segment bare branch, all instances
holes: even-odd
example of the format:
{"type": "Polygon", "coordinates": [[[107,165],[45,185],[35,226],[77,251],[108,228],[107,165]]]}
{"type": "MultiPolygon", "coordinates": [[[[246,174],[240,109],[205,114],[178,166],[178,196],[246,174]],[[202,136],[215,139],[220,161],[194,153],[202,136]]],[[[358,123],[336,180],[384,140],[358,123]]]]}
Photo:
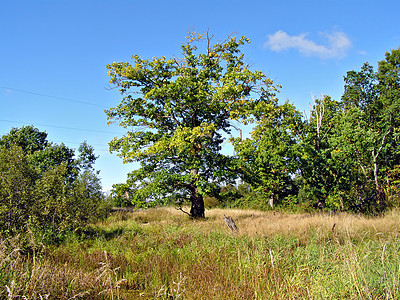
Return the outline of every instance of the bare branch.
{"type": "Polygon", "coordinates": [[[230,122],[230,126],[237,130],[238,131],[239,131],[240,135],[240,139],[242,142],[242,129],[241,129],[237,127],[231,123],[230,122]]]}
{"type": "Polygon", "coordinates": [[[211,55],[210,54],[210,45],[211,39],[212,39],[214,35],[209,36],[209,28],[206,33],[207,45],[207,56],[211,55]]]}
{"type": "Polygon", "coordinates": [[[183,210],[181,206],[180,206],[175,209],[178,210],[179,210],[188,215],[191,216],[191,214],[183,210]]]}
{"type": "Polygon", "coordinates": [[[328,127],[328,129],[325,133],[321,140],[325,140],[324,139],[331,129],[333,125],[331,122],[329,129],[328,127]]]}
{"type": "Polygon", "coordinates": [[[382,140],[381,145],[381,146],[377,152],[376,156],[373,158],[375,159],[379,156],[380,152],[382,149],[384,145],[385,141],[385,140],[387,136],[391,131],[392,128],[390,127],[388,131],[385,134],[382,140]]]}

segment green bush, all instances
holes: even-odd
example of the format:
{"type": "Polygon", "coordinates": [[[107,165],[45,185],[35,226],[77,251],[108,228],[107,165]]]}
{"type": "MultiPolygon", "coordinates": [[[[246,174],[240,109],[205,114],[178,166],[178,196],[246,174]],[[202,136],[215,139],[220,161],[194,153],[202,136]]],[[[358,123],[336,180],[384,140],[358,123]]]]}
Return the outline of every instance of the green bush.
{"type": "Polygon", "coordinates": [[[105,200],[101,188],[101,184],[96,172],[90,167],[82,168],[81,172],[72,180],[70,170],[71,162],[61,162],[55,165],[49,165],[43,172],[31,163],[30,156],[25,154],[21,147],[14,144],[11,144],[0,148],[0,236],[9,237],[20,235],[28,239],[42,237],[42,241],[56,242],[65,232],[77,230],[98,219],[106,217],[110,207],[105,200]]]}
{"type": "Polygon", "coordinates": [[[204,206],[209,209],[217,207],[220,205],[220,201],[215,197],[209,196],[205,196],[204,199],[204,206]]]}
{"type": "Polygon", "coordinates": [[[13,146],[8,149],[0,147],[0,229],[3,234],[10,235],[14,234],[19,231],[24,230],[27,222],[31,214],[35,201],[34,185],[37,175],[32,169],[27,162],[26,157],[23,153],[20,147],[13,146]]]}

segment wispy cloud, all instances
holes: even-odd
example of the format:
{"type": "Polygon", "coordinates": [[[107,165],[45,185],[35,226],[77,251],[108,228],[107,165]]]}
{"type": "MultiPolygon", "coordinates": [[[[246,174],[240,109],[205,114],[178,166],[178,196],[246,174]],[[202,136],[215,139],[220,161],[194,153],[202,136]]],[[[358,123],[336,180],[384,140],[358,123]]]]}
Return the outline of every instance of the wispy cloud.
{"type": "Polygon", "coordinates": [[[301,53],[310,56],[316,56],[323,59],[338,58],[344,58],[351,46],[351,42],[344,32],[323,33],[319,33],[327,40],[327,44],[318,44],[307,37],[306,33],[292,36],[283,31],[278,31],[272,35],[268,35],[268,40],[265,42],[264,47],[272,50],[278,52],[290,49],[297,49],[301,53]]]}

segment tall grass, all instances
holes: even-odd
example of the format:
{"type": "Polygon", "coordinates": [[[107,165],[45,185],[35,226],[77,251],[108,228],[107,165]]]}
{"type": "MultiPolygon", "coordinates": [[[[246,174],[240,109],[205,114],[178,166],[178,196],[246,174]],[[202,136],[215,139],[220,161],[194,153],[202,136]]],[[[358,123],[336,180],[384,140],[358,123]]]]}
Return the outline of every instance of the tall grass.
{"type": "Polygon", "coordinates": [[[315,299],[395,299],[399,298],[400,271],[399,212],[394,210],[383,217],[373,218],[343,214],[329,215],[290,214],[241,210],[229,210],[213,209],[207,212],[207,220],[193,220],[173,208],[158,208],[130,213],[117,213],[100,223],[84,238],[73,235],[61,246],[46,249],[37,257],[21,255],[16,240],[13,245],[3,242],[0,246],[0,298],[21,299],[59,298],[64,299],[284,299],[310,298],[315,299]],[[223,214],[231,215],[239,229],[238,233],[231,232],[224,222],[223,214]]]}

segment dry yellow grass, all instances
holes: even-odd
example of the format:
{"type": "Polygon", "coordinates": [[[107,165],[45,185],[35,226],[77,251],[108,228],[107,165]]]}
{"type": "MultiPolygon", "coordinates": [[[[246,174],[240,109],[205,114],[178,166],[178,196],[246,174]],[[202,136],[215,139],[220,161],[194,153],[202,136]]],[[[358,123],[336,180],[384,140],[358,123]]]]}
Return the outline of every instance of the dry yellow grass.
{"type": "Polygon", "coordinates": [[[354,215],[344,213],[329,215],[331,214],[293,214],[277,212],[269,212],[234,210],[225,211],[216,209],[207,213],[208,217],[213,217],[219,226],[223,226],[223,214],[229,213],[235,221],[241,235],[245,235],[253,237],[258,236],[272,236],[279,235],[296,237],[300,239],[305,238],[310,236],[310,231],[314,231],[316,235],[323,236],[329,235],[338,237],[342,236],[351,237],[363,235],[373,236],[398,235],[400,230],[399,211],[394,211],[383,217],[369,217],[354,215]]]}
{"type": "MultiPolygon", "coordinates": [[[[340,235],[352,236],[359,235],[389,235],[397,234],[400,230],[400,224],[399,220],[400,214],[399,210],[394,210],[388,213],[384,216],[376,217],[369,217],[345,213],[334,214],[324,213],[308,214],[310,213],[295,214],[273,211],[264,212],[255,210],[227,209],[214,208],[206,211],[206,220],[191,220],[199,223],[198,230],[205,232],[209,232],[219,229],[226,233],[230,232],[224,221],[224,214],[233,218],[239,230],[239,235],[244,235],[252,237],[261,236],[270,236],[279,235],[300,237],[304,235],[308,236],[310,231],[320,232],[325,235],[330,232],[340,235]]],[[[126,219],[131,219],[138,223],[149,225],[167,226],[170,224],[183,224],[188,222],[188,216],[175,208],[171,207],[160,207],[126,214],[122,219],[118,217],[118,221],[110,219],[108,222],[113,222],[114,227],[127,226],[126,219]]],[[[187,207],[183,210],[188,211],[187,207]]]]}

